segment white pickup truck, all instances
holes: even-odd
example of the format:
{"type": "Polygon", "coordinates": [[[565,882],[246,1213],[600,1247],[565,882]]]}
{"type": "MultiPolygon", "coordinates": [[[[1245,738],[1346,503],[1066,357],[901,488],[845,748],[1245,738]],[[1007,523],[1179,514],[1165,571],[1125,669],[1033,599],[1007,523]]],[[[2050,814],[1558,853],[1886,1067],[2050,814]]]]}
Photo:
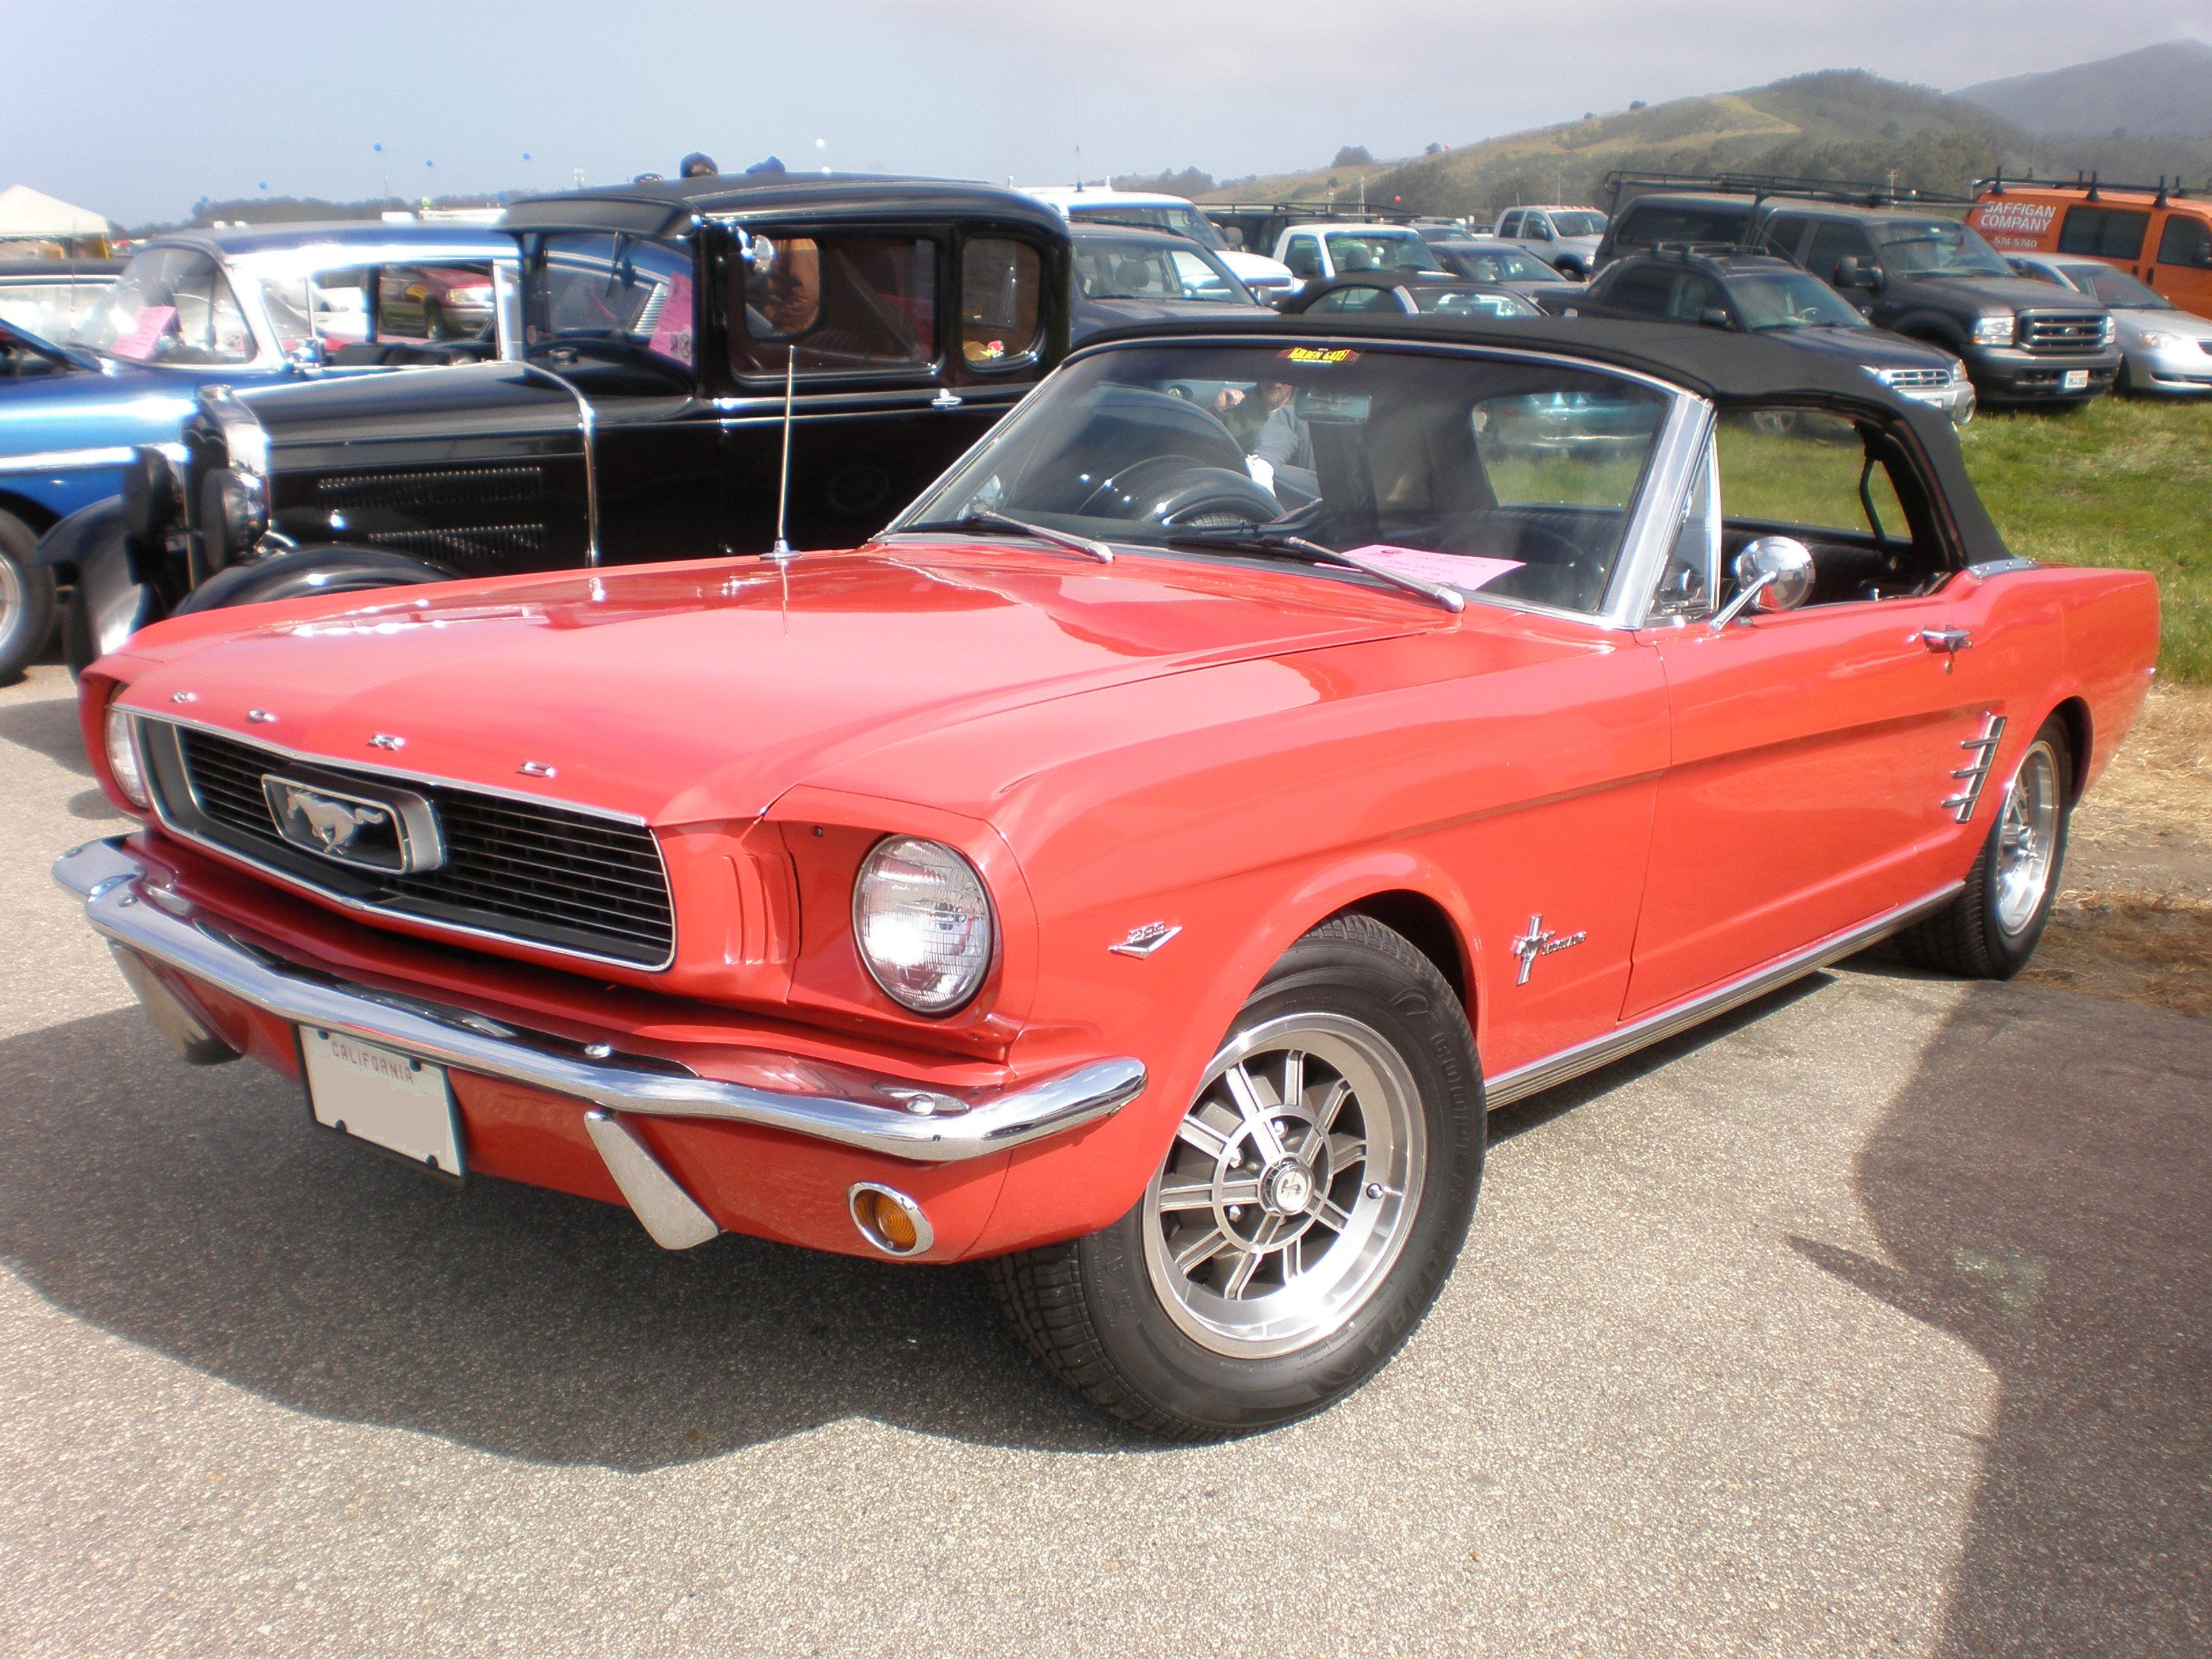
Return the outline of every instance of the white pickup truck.
{"type": "Polygon", "coordinates": [[[1409,225],[1352,222],[1291,224],[1279,234],[1274,256],[1299,283],[1328,279],[1347,272],[1370,270],[1431,271],[1441,281],[1449,274],[1431,252],[1422,235],[1409,225]]]}
{"type": "Polygon", "coordinates": [[[1549,264],[1565,275],[1577,279],[1587,278],[1592,270],[1595,254],[1608,223],[1605,214],[1590,207],[1525,206],[1510,209],[1501,215],[1493,234],[1499,240],[1512,242],[1549,264]]]}

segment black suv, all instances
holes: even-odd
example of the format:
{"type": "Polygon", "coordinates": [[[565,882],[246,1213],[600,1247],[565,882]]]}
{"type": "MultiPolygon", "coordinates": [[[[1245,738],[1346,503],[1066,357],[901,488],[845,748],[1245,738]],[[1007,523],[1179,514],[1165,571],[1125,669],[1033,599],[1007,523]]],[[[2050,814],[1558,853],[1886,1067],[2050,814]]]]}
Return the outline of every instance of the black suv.
{"type": "Polygon", "coordinates": [[[503,298],[520,360],[205,394],[182,434],[182,464],[152,448],[137,451],[118,506],[78,514],[54,531],[80,577],[65,635],[77,667],[158,616],[317,593],[580,566],[767,552],[782,517],[794,546],[851,546],[881,526],[1025,394],[1069,349],[1070,230],[1056,211],[1010,191],[926,179],[768,174],[700,178],[560,194],[516,204],[500,222],[522,242],[520,284],[503,298]]]}
{"type": "Polygon", "coordinates": [[[2084,296],[2056,295],[2050,286],[2023,279],[1976,232],[1957,221],[1928,212],[1769,198],[1753,216],[1746,240],[1752,245],[1790,259],[1835,287],[1877,326],[1941,347],[1964,359],[1982,403],[2080,405],[2109,391],[2122,363],[2110,310],[2084,296]]]}
{"type": "Polygon", "coordinates": [[[1875,328],[1829,286],[1787,260],[1724,247],[1626,254],[1609,264],[1574,301],[1574,313],[1663,320],[1760,334],[1786,344],[1853,363],[1903,397],[1938,409],[1960,427],[1972,418],[1977,396],[1958,359],[1950,351],[1875,328]]]}

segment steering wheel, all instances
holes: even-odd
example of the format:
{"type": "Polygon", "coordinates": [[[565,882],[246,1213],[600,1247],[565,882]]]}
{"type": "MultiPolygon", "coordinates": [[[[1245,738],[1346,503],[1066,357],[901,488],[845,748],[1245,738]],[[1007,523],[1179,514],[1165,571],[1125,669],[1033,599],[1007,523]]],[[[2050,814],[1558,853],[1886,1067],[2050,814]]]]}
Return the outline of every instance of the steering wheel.
{"type": "Polygon", "coordinates": [[[1522,568],[1498,578],[1493,585],[1501,592],[1577,610],[1594,610],[1601,599],[1606,572],[1580,544],[1539,521],[1516,517],[1509,520],[1513,533],[1513,553],[1521,558],[1522,568]]]}
{"type": "Polygon", "coordinates": [[[1194,462],[1188,457],[1154,456],[1144,459],[1094,484],[1074,510],[1079,515],[1185,526],[1212,521],[1263,523],[1278,517],[1281,510],[1273,495],[1243,472],[1194,462]]]}

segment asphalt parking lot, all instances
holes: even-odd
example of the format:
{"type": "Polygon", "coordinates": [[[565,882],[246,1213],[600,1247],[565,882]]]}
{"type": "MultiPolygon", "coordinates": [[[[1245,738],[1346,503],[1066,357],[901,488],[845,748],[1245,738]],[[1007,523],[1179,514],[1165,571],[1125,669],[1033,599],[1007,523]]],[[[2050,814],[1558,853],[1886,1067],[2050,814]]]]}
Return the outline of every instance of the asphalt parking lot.
{"type": "Polygon", "coordinates": [[[1966,987],[1858,963],[1578,1085],[1503,1113],[1469,1249],[1435,1314],[1378,1382],[1322,1418],[1236,1445],[1165,1449],[1120,1432],[1046,1377],[1003,1328],[976,1275],[814,1256],[733,1237],[669,1256],[619,1210],[482,1180],[459,1192],[308,1130],[298,1097],[264,1073],[175,1064],[46,870],[58,851],[114,823],[85,772],[65,676],[50,665],[0,695],[0,1650],[22,1655],[823,1652],[2180,1655],[2212,1648],[2212,1020],[2024,986],[1966,987]]]}

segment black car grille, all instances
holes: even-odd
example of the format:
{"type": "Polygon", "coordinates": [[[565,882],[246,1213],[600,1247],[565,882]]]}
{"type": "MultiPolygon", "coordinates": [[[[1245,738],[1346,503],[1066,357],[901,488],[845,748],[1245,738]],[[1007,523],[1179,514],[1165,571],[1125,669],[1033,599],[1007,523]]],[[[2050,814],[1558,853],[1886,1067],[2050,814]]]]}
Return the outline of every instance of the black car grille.
{"type": "Polygon", "coordinates": [[[2033,313],[2020,319],[2020,344],[2027,351],[2055,355],[2094,354],[2105,344],[2105,316],[2094,313],[2033,313]]]}
{"type": "Polygon", "coordinates": [[[543,567],[549,562],[548,487],[544,466],[523,465],[431,468],[416,471],[336,475],[315,480],[316,504],[351,520],[343,532],[348,540],[390,549],[428,560],[465,577],[543,567]]]}
{"type": "Polygon", "coordinates": [[[301,762],[233,738],[173,726],[173,755],[149,743],[149,757],[164,815],[176,826],[335,897],[398,915],[640,966],[663,967],[672,958],[674,928],[668,881],[657,842],[647,828],[580,811],[414,780],[301,762]],[[402,875],[359,870],[310,854],[280,837],[262,789],[262,777],[271,771],[332,783],[399,784],[430,801],[447,854],[440,869],[402,875]]]}
{"type": "Polygon", "coordinates": [[[356,538],[372,545],[391,548],[430,560],[464,576],[502,574],[544,563],[549,538],[542,523],[473,526],[467,529],[434,529],[369,532],[356,538]]]}
{"type": "Polygon", "coordinates": [[[318,500],[324,507],[354,510],[377,507],[416,511],[496,504],[536,503],[543,500],[546,490],[544,468],[535,465],[426,469],[419,471],[338,475],[316,480],[318,500]]]}

